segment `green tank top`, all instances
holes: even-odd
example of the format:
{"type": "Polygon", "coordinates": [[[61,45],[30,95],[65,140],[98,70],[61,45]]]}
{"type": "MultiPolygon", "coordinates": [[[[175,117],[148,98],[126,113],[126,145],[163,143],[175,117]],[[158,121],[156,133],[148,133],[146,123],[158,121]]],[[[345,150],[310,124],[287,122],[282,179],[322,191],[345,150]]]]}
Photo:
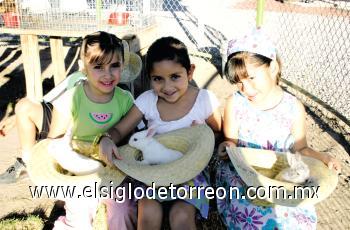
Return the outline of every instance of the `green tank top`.
{"type": "Polygon", "coordinates": [[[103,104],[99,103],[92,102],[86,95],[83,88],[83,84],[79,84],[71,90],[75,90],[72,97],[72,106],[73,130],[73,139],[91,142],[95,139],[96,135],[100,134],[105,132],[112,127],[129,111],[133,104],[133,98],[130,92],[124,90],[118,87],[115,88],[113,98],[108,102],[103,104]]]}

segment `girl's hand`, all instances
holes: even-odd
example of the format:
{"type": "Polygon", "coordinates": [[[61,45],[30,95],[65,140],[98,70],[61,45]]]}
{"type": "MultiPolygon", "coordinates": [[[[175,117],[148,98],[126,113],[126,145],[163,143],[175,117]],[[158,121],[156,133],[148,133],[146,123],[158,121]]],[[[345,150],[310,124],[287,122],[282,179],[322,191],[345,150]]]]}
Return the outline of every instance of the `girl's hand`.
{"type": "Polygon", "coordinates": [[[118,150],[114,142],[108,137],[102,137],[100,141],[99,148],[100,159],[108,165],[110,166],[114,165],[113,162],[113,154],[115,158],[119,160],[122,160],[122,157],[119,155],[118,150]]]}
{"type": "Polygon", "coordinates": [[[339,161],[335,158],[331,156],[328,154],[324,154],[323,158],[322,159],[323,163],[327,165],[329,169],[333,169],[334,170],[339,174],[341,171],[341,165],[339,161]]]}
{"type": "Polygon", "coordinates": [[[225,141],[221,143],[220,143],[218,147],[218,155],[222,160],[226,160],[229,159],[228,155],[226,151],[226,147],[236,146],[235,145],[232,141],[225,141]]]}

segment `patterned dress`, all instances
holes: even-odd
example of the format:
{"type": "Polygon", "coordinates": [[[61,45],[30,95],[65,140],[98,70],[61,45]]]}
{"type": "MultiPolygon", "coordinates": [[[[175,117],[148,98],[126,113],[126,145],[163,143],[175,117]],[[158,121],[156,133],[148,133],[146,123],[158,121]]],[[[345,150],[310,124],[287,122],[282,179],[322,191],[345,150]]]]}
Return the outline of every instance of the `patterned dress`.
{"type": "MultiPolygon", "coordinates": [[[[291,132],[292,125],[297,111],[297,99],[284,91],[283,97],[280,103],[272,109],[264,111],[259,110],[251,106],[246,98],[237,91],[234,95],[232,114],[233,113],[236,120],[240,125],[238,135],[239,135],[238,146],[279,151],[283,151],[285,147],[285,143],[291,132]]],[[[314,206],[293,207],[289,207],[277,205],[270,207],[256,206],[246,199],[229,199],[228,196],[224,199],[217,199],[217,204],[218,210],[224,222],[229,229],[316,229],[317,219],[316,212],[314,206]]],[[[244,190],[245,184],[236,171],[230,161],[221,161],[218,167],[216,177],[216,186],[223,187],[229,192],[230,187],[235,187],[239,189],[240,194],[244,194],[244,190]]]]}

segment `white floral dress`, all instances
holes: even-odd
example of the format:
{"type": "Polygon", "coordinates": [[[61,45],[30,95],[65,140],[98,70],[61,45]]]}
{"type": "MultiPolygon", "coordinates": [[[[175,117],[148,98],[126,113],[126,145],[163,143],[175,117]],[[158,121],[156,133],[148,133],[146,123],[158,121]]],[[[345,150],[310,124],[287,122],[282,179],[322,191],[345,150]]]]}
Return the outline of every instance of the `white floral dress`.
{"type": "MultiPolygon", "coordinates": [[[[297,99],[293,96],[285,92],[281,101],[276,107],[266,111],[259,110],[251,106],[245,97],[237,91],[234,95],[232,114],[233,113],[236,120],[240,123],[238,146],[279,151],[284,151],[284,143],[290,134],[293,122],[295,117],[297,105],[297,99]]],[[[287,207],[278,205],[271,207],[256,206],[246,199],[230,199],[227,197],[224,199],[217,199],[217,208],[224,222],[229,229],[316,229],[317,219],[316,212],[314,206],[296,207],[287,207]]],[[[231,186],[239,188],[240,195],[244,193],[245,184],[236,171],[230,161],[220,161],[217,171],[216,178],[216,186],[225,187],[228,192],[231,186]]]]}

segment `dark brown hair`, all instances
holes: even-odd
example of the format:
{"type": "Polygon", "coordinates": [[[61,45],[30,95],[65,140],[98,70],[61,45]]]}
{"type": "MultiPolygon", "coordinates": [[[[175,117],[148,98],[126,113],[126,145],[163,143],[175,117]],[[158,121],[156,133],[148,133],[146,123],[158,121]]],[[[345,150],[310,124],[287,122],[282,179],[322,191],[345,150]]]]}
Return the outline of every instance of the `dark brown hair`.
{"type": "Polygon", "coordinates": [[[177,39],[173,37],[162,37],[155,41],[149,48],[146,57],[146,68],[148,76],[152,70],[154,62],[160,62],[164,60],[170,60],[175,62],[183,66],[188,72],[191,68],[191,64],[187,48],[184,43],[177,39]]]}

